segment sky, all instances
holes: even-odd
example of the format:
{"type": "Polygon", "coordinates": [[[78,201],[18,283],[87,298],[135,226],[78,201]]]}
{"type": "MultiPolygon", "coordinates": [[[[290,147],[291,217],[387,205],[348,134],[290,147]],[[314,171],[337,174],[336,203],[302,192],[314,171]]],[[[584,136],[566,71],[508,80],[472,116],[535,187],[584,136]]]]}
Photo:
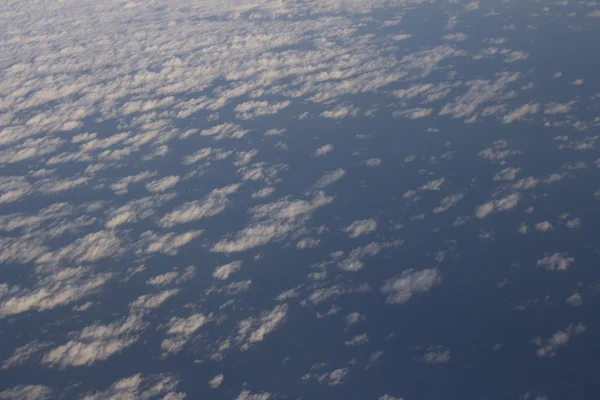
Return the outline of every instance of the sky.
{"type": "Polygon", "coordinates": [[[229,0],[5,0],[0,9],[0,399],[201,399],[548,400],[593,398],[600,388],[594,372],[600,368],[600,319],[599,231],[600,159],[596,145],[600,123],[600,3],[583,1],[229,0]]]}

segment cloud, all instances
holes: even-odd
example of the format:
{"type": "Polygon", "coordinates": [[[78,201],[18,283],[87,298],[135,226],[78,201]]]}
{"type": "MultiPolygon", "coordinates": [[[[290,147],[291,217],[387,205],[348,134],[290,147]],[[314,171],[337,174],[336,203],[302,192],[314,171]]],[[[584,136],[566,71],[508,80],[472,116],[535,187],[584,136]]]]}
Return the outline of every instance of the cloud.
{"type": "Polygon", "coordinates": [[[371,158],[364,161],[364,164],[369,167],[375,167],[381,165],[382,161],[380,158],[371,158]]]}
{"type": "Polygon", "coordinates": [[[333,151],[334,150],[334,146],[331,144],[327,144],[317,148],[317,149],[314,154],[316,156],[322,156],[327,154],[333,151]]]}
{"type": "Polygon", "coordinates": [[[7,390],[0,392],[0,398],[7,400],[43,400],[50,399],[53,391],[50,387],[42,385],[19,385],[7,390]]]}
{"type": "Polygon", "coordinates": [[[520,120],[529,115],[538,113],[540,107],[539,103],[529,103],[515,109],[506,115],[501,119],[502,123],[507,124],[520,120]]]}
{"type": "Polygon", "coordinates": [[[419,271],[411,270],[405,271],[399,276],[386,280],[380,288],[380,292],[387,295],[386,304],[404,304],[415,294],[426,292],[441,282],[441,272],[437,269],[426,269],[419,271]]]}
{"type": "Polygon", "coordinates": [[[356,117],[358,113],[359,109],[358,107],[348,106],[339,106],[333,109],[325,111],[321,113],[322,117],[330,119],[342,119],[350,117],[356,117]]]}
{"type": "Polygon", "coordinates": [[[437,350],[431,351],[426,353],[421,359],[422,362],[429,364],[444,364],[450,361],[451,357],[450,350],[437,350]]]}
{"type": "Polygon", "coordinates": [[[362,235],[371,233],[377,229],[377,224],[375,220],[371,218],[372,219],[358,220],[355,221],[342,230],[347,233],[350,238],[355,238],[362,235]]]}
{"type": "Polygon", "coordinates": [[[338,266],[342,269],[346,271],[356,271],[361,270],[364,266],[363,259],[368,256],[373,256],[378,254],[382,250],[382,245],[375,242],[373,242],[365,246],[356,248],[351,251],[348,257],[338,263],[338,266]]]}
{"type": "Polygon", "coordinates": [[[476,208],[475,215],[479,218],[484,218],[494,212],[505,211],[512,210],[519,203],[521,196],[519,193],[513,193],[501,199],[488,202],[476,208]]]}
{"type": "Polygon", "coordinates": [[[250,317],[239,322],[238,325],[238,333],[237,340],[242,350],[248,349],[252,344],[263,341],[267,335],[268,335],[285,322],[289,307],[287,304],[276,305],[273,310],[263,312],[260,317],[250,317]]]}
{"type": "Polygon", "coordinates": [[[232,274],[237,271],[241,268],[242,262],[240,261],[235,261],[230,263],[217,267],[212,274],[213,278],[220,280],[226,280],[232,274]]]}
{"type": "Polygon", "coordinates": [[[418,119],[425,118],[429,116],[433,113],[433,109],[431,108],[428,109],[424,108],[413,108],[415,109],[411,109],[402,111],[395,111],[393,114],[394,117],[401,117],[411,119],[418,119]]]}
{"type": "Polygon", "coordinates": [[[45,277],[40,277],[32,290],[15,287],[10,288],[5,284],[0,284],[0,318],[32,311],[42,312],[77,301],[97,291],[111,279],[113,275],[111,272],[94,274],[91,267],[78,267],[76,268],[64,268],[45,277]]]}
{"type": "Polygon", "coordinates": [[[440,190],[443,183],[445,182],[445,178],[441,178],[439,179],[430,181],[423,185],[418,189],[423,190],[427,190],[438,191],[440,190]]]}
{"type": "Polygon", "coordinates": [[[264,188],[259,190],[253,193],[252,193],[251,197],[254,199],[261,199],[266,198],[273,194],[274,193],[276,189],[273,187],[266,187],[264,188]]]}
{"type": "Polygon", "coordinates": [[[549,103],[545,105],[544,110],[544,114],[549,115],[562,114],[571,112],[571,111],[576,103],[575,101],[569,101],[571,102],[563,103],[549,103]]]}
{"type": "Polygon", "coordinates": [[[224,375],[223,374],[220,374],[216,375],[210,380],[208,384],[211,389],[215,389],[220,387],[224,379],[224,375]]]}
{"type": "Polygon", "coordinates": [[[357,312],[355,312],[347,315],[345,319],[346,319],[346,323],[349,325],[352,325],[357,323],[366,319],[367,318],[363,315],[357,312]]]}
{"type": "Polygon", "coordinates": [[[277,113],[281,110],[286,108],[290,105],[291,101],[284,101],[280,102],[270,103],[266,101],[249,101],[240,104],[235,107],[236,114],[235,115],[236,118],[244,120],[252,119],[257,117],[262,116],[272,115],[277,113]]]}
{"type": "Polygon", "coordinates": [[[369,343],[368,335],[365,333],[362,334],[354,336],[351,340],[345,341],[344,345],[353,347],[354,346],[360,346],[365,345],[369,343]]]}
{"type": "Polygon", "coordinates": [[[130,316],[129,318],[106,325],[97,324],[86,327],[78,333],[76,338],[63,345],[57,347],[46,353],[41,360],[42,364],[62,368],[90,365],[98,361],[103,361],[114,355],[119,353],[124,349],[130,346],[138,340],[137,333],[143,329],[146,325],[138,316],[130,316]]]}
{"type": "Polygon", "coordinates": [[[159,221],[159,225],[164,228],[169,228],[177,225],[186,223],[207,217],[214,216],[224,211],[229,203],[228,195],[235,193],[239,188],[241,184],[233,184],[212,191],[201,200],[190,201],[178,207],[173,211],[167,214],[159,221]]]}
{"type": "Polygon", "coordinates": [[[538,347],[536,354],[539,358],[551,358],[555,356],[558,349],[567,345],[571,338],[576,335],[580,335],[586,332],[587,328],[583,323],[578,323],[577,325],[569,324],[566,329],[557,331],[555,334],[546,340],[539,337],[535,338],[532,342],[538,347]]]}
{"type": "Polygon", "coordinates": [[[445,34],[442,38],[445,40],[449,41],[453,41],[457,42],[464,41],[468,39],[468,37],[466,34],[462,33],[456,33],[452,34],[445,34]]]}
{"type": "Polygon", "coordinates": [[[167,338],[161,342],[161,348],[164,356],[175,354],[181,351],[185,345],[200,328],[210,321],[210,316],[208,317],[202,314],[195,314],[187,318],[172,317],[166,325],[167,332],[167,338]]]}
{"type": "Polygon", "coordinates": [[[272,241],[279,241],[300,230],[305,223],[317,209],[331,203],[334,199],[320,192],[311,200],[280,200],[276,202],[257,206],[251,209],[252,221],[250,225],[239,232],[231,239],[225,238],[214,244],[211,250],[215,252],[222,252],[227,253],[240,252],[267,244],[272,241]]]}
{"type": "Polygon", "coordinates": [[[163,192],[174,187],[180,180],[180,176],[171,175],[173,176],[168,176],[156,181],[150,182],[146,184],[147,190],[153,193],[163,192]]]}
{"type": "Polygon", "coordinates": [[[132,399],[140,399],[161,398],[167,400],[180,400],[184,398],[185,394],[176,392],[179,381],[175,376],[166,374],[152,375],[145,377],[141,374],[136,374],[126,378],[120,379],[105,390],[99,392],[87,394],[82,400],[109,400],[132,399]]]}
{"type": "Polygon", "coordinates": [[[315,183],[314,188],[318,189],[322,189],[336,182],[345,176],[346,171],[340,168],[329,172],[325,174],[315,183]]]}
{"type": "Polygon", "coordinates": [[[554,230],[554,229],[551,223],[547,221],[542,221],[544,222],[537,223],[535,227],[537,231],[541,232],[545,232],[549,231],[554,230]]]}
{"type": "Polygon", "coordinates": [[[581,306],[583,303],[582,296],[578,293],[574,293],[574,294],[570,296],[566,299],[566,303],[571,306],[576,307],[581,306]]]}
{"type": "Polygon", "coordinates": [[[569,266],[576,260],[572,257],[569,257],[567,253],[555,253],[545,257],[537,261],[537,266],[542,266],[549,270],[559,270],[563,271],[569,268],[569,266]]]}
{"type": "Polygon", "coordinates": [[[271,398],[271,394],[267,392],[264,392],[260,394],[251,394],[248,390],[244,390],[237,396],[235,400],[268,400],[271,398]]]}
{"type": "Polygon", "coordinates": [[[532,176],[528,176],[530,177],[523,178],[516,182],[512,187],[516,190],[526,190],[535,188],[538,184],[539,180],[532,176]]]}
{"type": "Polygon", "coordinates": [[[154,253],[161,253],[169,255],[176,255],[179,249],[187,244],[200,235],[203,231],[197,230],[181,233],[183,234],[168,233],[161,235],[151,231],[147,231],[142,234],[138,243],[139,251],[147,254],[154,253]]]}
{"type": "Polygon", "coordinates": [[[463,199],[464,195],[461,193],[456,193],[458,194],[454,194],[447,196],[446,196],[441,200],[440,205],[434,208],[433,211],[435,214],[447,211],[450,208],[456,205],[459,201],[463,199]]]}

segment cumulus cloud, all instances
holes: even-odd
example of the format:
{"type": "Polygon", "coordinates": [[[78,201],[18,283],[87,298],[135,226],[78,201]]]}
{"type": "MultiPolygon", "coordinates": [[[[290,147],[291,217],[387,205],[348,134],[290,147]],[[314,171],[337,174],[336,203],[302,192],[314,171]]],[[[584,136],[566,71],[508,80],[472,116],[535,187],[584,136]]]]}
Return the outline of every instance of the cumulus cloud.
{"type": "Polygon", "coordinates": [[[221,386],[222,383],[224,379],[224,375],[222,374],[218,374],[211,379],[208,384],[211,389],[215,389],[221,386]]]}
{"type": "Polygon", "coordinates": [[[509,113],[504,116],[501,121],[505,124],[513,123],[513,122],[521,120],[528,115],[535,114],[541,109],[539,103],[529,103],[515,109],[509,113]]]}
{"type": "Polygon", "coordinates": [[[334,200],[320,191],[312,200],[283,200],[254,207],[250,211],[252,215],[252,221],[250,225],[237,233],[233,238],[224,238],[213,245],[212,251],[228,253],[239,252],[264,245],[272,241],[281,240],[298,231],[317,209],[329,204],[334,200]]]}
{"type": "Polygon", "coordinates": [[[42,385],[19,385],[12,388],[0,392],[0,398],[8,400],[43,400],[50,399],[53,391],[50,387],[42,385]]]}
{"type": "Polygon", "coordinates": [[[350,238],[355,238],[364,234],[369,234],[377,229],[377,224],[375,220],[371,218],[372,219],[358,220],[355,221],[342,230],[347,233],[350,238]]]}
{"type": "Polygon", "coordinates": [[[161,398],[167,400],[180,400],[184,398],[185,394],[176,391],[180,381],[175,376],[166,374],[152,375],[145,377],[141,374],[136,374],[129,377],[121,379],[113,384],[105,390],[93,393],[90,393],[83,397],[83,400],[108,400],[131,399],[140,399],[161,398]]]}
{"type": "Polygon", "coordinates": [[[537,261],[537,265],[542,266],[549,270],[559,270],[563,271],[569,268],[569,266],[576,260],[572,257],[571,257],[566,253],[555,253],[545,257],[537,261]]]}
{"type": "Polygon", "coordinates": [[[237,340],[242,350],[246,350],[253,344],[264,340],[265,337],[285,322],[289,307],[287,304],[276,305],[273,310],[263,312],[260,317],[251,317],[243,320],[238,323],[238,333],[237,340]]]}
{"type": "Polygon", "coordinates": [[[344,343],[347,346],[352,346],[350,347],[364,345],[369,343],[369,341],[368,337],[366,333],[362,333],[364,334],[357,335],[352,338],[344,343]]]}
{"type": "Polygon", "coordinates": [[[239,184],[235,184],[212,190],[206,197],[201,200],[197,200],[186,203],[178,207],[173,211],[165,215],[159,222],[160,226],[166,228],[172,227],[176,225],[186,223],[207,217],[213,216],[223,212],[229,203],[228,196],[236,192],[240,186],[239,184]]]}
{"type": "Polygon", "coordinates": [[[426,353],[421,359],[422,362],[429,364],[444,364],[450,361],[451,357],[450,350],[434,350],[426,353]]]}
{"type": "Polygon", "coordinates": [[[314,188],[318,189],[322,189],[338,181],[344,177],[346,173],[346,171],[340,168],[326,173],[315,183],[314,188]]]}
{"type": "Polygon", "coordinates": [[[187,232],[181,234],[169,233],[162,235],[151,231],[147,231],[142,234],[138,243],[139,251],[140,252],[148,254],[153,253],[161,253],[169,255],[173,255],[177,254],[178,250],[199,236],[203,232],[199,230],[195,230],[187,232]]]}
{"type": "Polygon", "coordinates": [[[240,261],[235,261],[230,263],[217,267],[212,274],[213,278],[220,280],[226,280],[232,274],[237,271],[241,268],[242,262],[240,261]]]}
{"type": "Polygon", "coordinates": [[[569,324],[566,329],[557,331],[556,333],[549,338],[544,340],[540,337],[537,337],[531,342],[538,347],[536,355],[541,358],[551,358],[555,356],[558,349],[567,345],[573,336],[581,335],[586,332],[587,328],[582,322],[575,324],[569,324]]]}
{"type": "Polygon", "coordinates": [[[334,146],[331,144],[326,144],[316,149],[314,155],[318,157],[318,156],[322,156],[327,154],[333,151],[334,150],[334,146]]]}
{"type": "Polygon", "coordinates": [[[493,213],[493,212],[506,211],[511,210],[516,207],[520,200],[521,196],[519,193],[513,193],[501,199],[488,202],[476,208],[475,215],[479,218],[484,218],[493,213]]]}
{"type": "Polygon", "coordinates": [[[167,338],[161,342],[161,348],[164,356],[175,354],[182,350],[185,345],[201,327],[205,325],[210,320],[210,316],[206,316],[202,314],[195,314],[187,318],[172,317],[166,325],[167,333],[167,338]]]}
{"type": "Polygon", "coordinates": [[[442,281],[441,272],[437,269],[425,269],[420,271],[410,270],[405,271],[399,276],[386,280],[383,284],[380,289],[382,293],[387,295],[386,304],[405,304],[413,295],[426,292],[442,281]]]}
{"type": "Polygon", "coordinates": [[[440,205],[434,208],[433,211],[435,213],[441,213],[446,211],[450,208],[456,205],[459,201],[463,199],[464,195],[461,193],[456,193],[458,194],[454,194],[447,196],[446,196],[441,200],[440,205]]]}

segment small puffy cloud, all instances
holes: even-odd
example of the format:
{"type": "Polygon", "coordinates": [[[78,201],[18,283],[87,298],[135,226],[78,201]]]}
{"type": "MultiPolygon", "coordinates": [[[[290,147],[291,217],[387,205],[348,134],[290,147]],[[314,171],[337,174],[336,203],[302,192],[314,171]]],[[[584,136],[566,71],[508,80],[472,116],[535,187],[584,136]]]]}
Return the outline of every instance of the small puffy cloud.
{"type": "Polygon", "coordinates": [[[347,233],[350,238],[355,238],[359,236],[364,234],[368,234],[376,230],[377,224],[374,219],[367,219],[363,220],[357,220],[351,223],[351,224],[342,230],[347,233]]]}
{"type": "Polygon", "coordinates": [[[435,350],[426,353],[421,359],[422,362],[430,364],[444,364],[450,361],[451,357],[451,353],[450,350],[435,350]]]}
{"type": "Polygon", "coordinates": [[[327,144],[323,146],[318,148],[315,152],[314,155],[318,157],[321,156],[325,155],[333,151],[334,150],[334,146],[331,144],[327,144]]]}
{"type": "Polygon", "coordinates": [[[230,201],[227,196],[236,192],[240,186],[239,184],[235,184],[215,189],[201,200],[190,201],[178,207],[173,211],[165,215],[159,222],[160,226],[166,228],[172,227],[176,225],[181,224],[216,215],[224,211],[230,201]]]}
{"type": "Polygon", "coordinates": [[[418,119],[425,118],[429,116],[433,113],[433,108],[415,108],[413,109],[399,111],[395,111],[393,114],[394,117],[399,118],[418,119]]]}
{"type": "Polygon", "coordinates": [[[252,193],[251,196],[254,199],[261,199],[269,197],[270,195],[274,193],[276,189],[274,187],[270,186],[271,187],[266,187],[252,193]]]}
{"type": "Polygon", "coordinates": [[[212,274],[213,278],[220,280],[226,280],[232,274],[240,269],[242,265],[242,261],[236,261],[217,267],[212,274]]]}
{"type": "Polygon", "coordinates": [[[484,218],[494,212],[512,210],[519,203],[521,196],[519,193],[513,193],[501,199],[488,202],[476,208],[475,215],[479,218],[484,218]]]}
{"type": "Polygon", "coordinates": [[[503,117],[501,121],[505,124],[509,124],[513,122],[521,120],[528,115],[535,114],[541,109],[539,103],[529,103],[515,109],[503,117]]]}
{"type": "Polygon", "coordinates": [[[461,193],[456,193],[458,194],[454,194],[447,196],[446,196],[441,200],[440,205],[434,208],[433,211],[435,213],[441,213],[446,211],[450,208],[456,205],[459,201],[463,199],[464,195],[461,193]]]}
{"type": "Polygon", "coordinates": [[[161,348],[164,356],[175,354],[182,350],[185,345],[200,328],[210,321],[210,317],[202,314],[195,314],[187,318],[172,317],[166,325],[167,331],[167,338],[162,341],[161,348]]]}
{"type": "Polygon", "coordinates": [[[380,158],[371,158],[364,161],[364,164],[369,167],[375,167],[381,165],[382,161],[380,158]]]}
{"type": "Polygon", "coordinates": [[[223,374],[219,374],[215,376],[208,382],[208,384],[211,389],[215,389],[221,386],[222,383],[224,379],[224,375],[223,374]]]}
{"type": "Polygon", "coordinates": [[[569,101],[571,102],[563,103],[549,103],[545,105],[544,110],[544,114],[550,115],[559,114],[569,113],[574,107],[576,103],[575,101],[569,101]]]}
{"type": "Polygon", "coordinates": [[[513,185],[513,189],[518,190],[526,190],[535,188],[538,184],[539,183],[539,179],[534,178],[533,176],[529,176],[521,179],[518,181],[513,185]]]}
{"type": "Polygon", "coordinates": [[[357,323],[366,319],[366,317],[364,315],[357,312],[355,312],[347,315],[345,319],[347,324],[350,325],[356,324],[357,323]]]}
{"type": "Polygon", "coordinates": [[[583,85],[584,81],[583,79],[577,79],[572,82],[572,85],[577,86],[579,86],[583,85]]]}
{"type": "Polygon", "coordinates": [[[263,392],[259,394],[251,394],[248,390],[244,390],[237,396],[235,400],[268,400],[271,398],[271,394],[267,392],[263,392]]]}
{"type": "Polygon", "coordinates": [[[378,254],[382,250],[382,245],[375,242],[373,242],[365,246],[356,248],[351,251],[348,257],[339,262],[338,265],[342,270],[354,272],[360,270],[364,267],[363,259],[368,256],[373,256],[378,254]]]}
{"type": "Polygon", "coordinates": [[[576,260],[572,257],[569,257],[567,253],[555,253],[545,257],[537,261],[537,266],[542,266],[549,270],[559,270],[563,271],[569,268],[569,266],[576,260]]]}
{"type": "Polygon", "coordinates": [[[50,399],[52,394],[52,389],[46,386],[40,385],[19,385],[12,388],[0,392],[0,398],[6,400],[43,400],[50,399]]]}
{"type": "Polygon", "coordinates": [[[253,344],[264,340],[265,337],[285,322],[289,307],[287,304],[276,305],[273,310],[262,313],[260,317],[251,317],[243,320],[238,323],[238,335],[237,340],[241,345],[241,350],[246,350],[253,344]]]}
{"type": "Polygon", "coordinates": [[[449,41],[453,41],[457,42],[464,41],[468,39],[468,37],[466,34],[462,33],[455,33],[451,34],[447,34],[442,37],[445,40],[449,41]]]}
{"type": "Polygon", "coordinates": [[[174,187],[180,180],[180,176],[167,176],[167,177],[151,182],[147,183],[146,186],[147,190],[154,193],[163,192],[174,187]]]}
{"type": "Polygon", "coordinates": [[[571,306],[575,307],[580,306],[583,304],[582,296],[578,293],[574,293],[574,294],[570,296],[566,299],[566,303],[571,306]]]}
{"type": "Polygon", "coordinates": [[[303,238],[297,242],[296,247],[298,249],[306,249],[318,247],[320,243],[320,239],[310,238],[303,238]]]}
{"type": "Polygon", "coordinates": [[[423,185],[418,189],[423,190],[427,190],[438,191],[440,190],[443,183],[445,182],[445,178],[441,178],[439,179],[430,181],[423,185]]]}
{"type": "Polygon", "coordinates": [[[141,374],[137,374],[126,378],[122,379],[114,383],[106,390],[89,394],[83,397],[82,400],[110,400],[133,399],[141,399],[160,398],[166,400],[180,400],[184,398],[186,394],[175,392],[180,381],[172,375],[162,374],[145,377],[141,374]]]}
{"type": "Polygon", "coordinates": [[[349,340],[344,343],[347,346],[359,346],[364,345],[369,343],[368,335],[365,333],[357,335],[356,336],[349,340]]]}
{"type": "Polygon", "coordinates": [[[545,232],[549,231],[554,230],[554,229],[551,223],[547,221],[542,221],[544,222],[537,223],[535,227],[537,231],[541,232],[545,232]]]}
{"type": "Polygon", "coordinates": [[[493,179],[495,181],[510,181],[515,179],[517,174],[520,170],[520,168],[515,168],[507,167],[509,168],[505,168],[496,174],[493,179]]]}
{"type": "Polygon", "coordinates": [[[288,107],[292,103],[289,101],[284,101],[280,102],[270,103],[266,101],[250,101],[239,104],[235,108],[236,113],[235,116],[236,118],[244,120],[252,119],[260,116],[264,116],[276,114],[280,111],[288,107]]]}
{"type": "Polygon", "coordinates": [[[420,271],[410,270],[405,271],[399,276],[386,280],[380,288],[380,292],[387,295],[386,304],[404,304],[415,294],[427,292],[434,286],[441,282],[441,272],[437,269],[425,269],[420,271]]]}
{"type": "Polygon", "coordinates": [[[342,119],[350,117],[354,117],[358,114],[359,108],[351,106],[339,106],[333,109],[325,111],[321,113],[322,117],[330,119],[342,119]]]}
{"type": "Polygon", "coordinates": [[[315,184],[313,188],[322,189],[336,182],[345,176],[346,172],[344,169],[339,168],[335,170],[325,173],[315,184]]]}
{"type": "Polygon", "coordinates": [[[176,255],[179,249],[187,244],[197,237],[201,235],[202,231],[200,230],[195,230],[187,232],[181,234],[169,233],[162,235],[149,231],[144,232],[140,237],[139,247],[141,247],[140,251],[148,254],[153,253],[161,253],[169,255],[176,255]]]}
{"type": "Polygon", "coordinates": [[[587,328],[583,323],[578,323],[577,325],[569,324],[566,329],[557,331],[555,334],[546,340],[539,337],[537,337],[532,341],[538,348],[536,352],[536,355],[541,358],[551,358],[555,356],[558,349],[567,345],[567,344],[573,336],[580,335],[586,332],[587,328]]]}

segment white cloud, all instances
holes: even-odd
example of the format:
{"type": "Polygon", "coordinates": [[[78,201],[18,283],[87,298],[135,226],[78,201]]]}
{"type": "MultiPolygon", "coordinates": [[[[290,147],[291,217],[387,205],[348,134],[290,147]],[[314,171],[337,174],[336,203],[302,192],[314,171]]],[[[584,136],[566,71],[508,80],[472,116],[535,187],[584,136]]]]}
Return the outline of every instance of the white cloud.
{"type": "Polygon", "coordinates": [[[380,158],[371,158],[364,161],[364,164],[369,167],[375,167],[381,165],[382,161],[380,158]]]}
{"type": "Polygon", "coordinates": [[[433,113],[433,109],[431,108],[428,109],[424,108],[416,108],[407,110],[400,111],[396,111],[393,113],[394,117],[401,117],[411,119],[418,119],[425,118],[429,116],[433,113]]]}
{"type": "Polygon", "coordinates": [[[244,390],[237,396],[235,400],[268,400],[271,398],[271,394],[267,392],[264,392],[260,394],[251,394],[248,390],[244,390]]]}
{"type": "Polygon", "coordinates": [[[286,108],[290,105],[291,101],[284,101],[280,102],[270,103],[266,101],[249,101],[240,104],[235,107],[236,114],[235,115],[236,118],[244,120],[252,119],[257,117],[262,116],[272,115],[277,113],[281,110],[286,108]]]}
{"type": "Polygon", "coordinates": [[[544,222],[537,223],[535,227],[537,231],[544,232],[550,231],[554,229],[551,223],[547,221],[542,221],[544,222]]]}
{"type": "Polygon", "coordinates": [[[475,215],[479,218],[484,218],[494,212],[504,211],[511,210],[519,203],[521,197],[519,193],[513,193],[501,199],[488,202],[476,208],[475,215]]]}
{"type": "Polygon", "coordinates": [[[12,388],[0,392],[0,398],[7,400],[43,400],[50,399],[53,391],[50,387],[42,385],[19,385],[12,388]]]}
{"type": "Polygon", "coordinates": [[[426,353],[421,359],[422,362],[430,364],[444,364],[450,361],[451,357],[450,350],[435,350],[426,353]]]}
{"type": "Polygon", "coordinates": [[[336,182],[345,176],[346,171],[340,168],[329,172],[325,174],[315,183],[314,188],[322,189],[336,182]]]}
{"type": "Polygon", "coordinates": [[[226,280],[229,276],[237,271],[241,268],[242,262],[240,261],[235,261],[230,263],[217,267],[212,274],[213,278],[220,280],[226,280]]]}
{"type": "Polygon", "coordinates": [[[168,176],[156,181],[150,182],[145,185],[148,191],[155,193],[159,192],[163,192],[174,187],[180,180],[180,176],[171,175],[173,176],[168,176]]]}
{"type": "Polygon", "coordinates": [[[251,224],[239,232],[231,239],[223,238],[212,247],[212,251],[228,253],[239,252],[264,245],[272,241],[282,240],[295,232],[299,231],[315,210],[331,203],[334,199],[319,191],[311,201],[301,200],[280,200],[276,202],[257,206],[251,209],[252,220],[251,224]]]}
{"type": "Polygon", "coordinates": [[[569,324],[565,330],[559,330],[552,336],[546,340],[542,340],[539,336],[532,341],[538,348],[536,354],[538,357],[543,358],[547,357],[551,358],[555,356],[558,349],[567,345],[571,338],[576,335],[580,335],[586,332],[587,328],[584,324],[578,323],[577,325],[569,324]]]}
{"type": "Polygon", "coordinates": [[[113,383],[110,387],[103,391],[88,394],[81,399],[84,400],[108,400],[160,398],[166,400],[182,400],[186,395],[182,393],[176,392],[179,381],[176,377],[167,374],[153,375],[145,377],[141,374],[136,374],[113,383]]]}
{"type": "Polygon", "coordinates": [[[377,224],[375,220],[371,218],[372,219],[358,220],[355,221],[342,230],[347,233],[350,238],[355,238],[364,234],[369,234],[377,229],[377,224]]]}
{"type": "Polygon", "coordinates": [[[365,246],[356,248],[351,251],[348,257],[339,262],[338,265],[340,268],[346,271],[356,271],[361,270],[364,266],[363,259],[368,256],[373,256],[378,254],[382,250],[382,245],[375,242],[373,242],[365,246]]]}
{"type": "Polygon", "coordinates": [[[521,120],[528,115],[535,114],[539,112],[540,107],[539,103],[529,103],[515,109],[506,115],[501,119],[502,123],[507,124],[517,121],[521,120]]]}
{"type": "Polygon", "coordinates": [[[447,196],[446,196],[441,200],[440,205],[434,208],[433,211],[435,214],[447,211],[450,208],[456,205],[464,196],[462,193],[456,193],[458,194],[454,194],[447,196]]]}
{"type": "Polygon", "coordinates": [[[427,292],[434,286],[441,282],[441,272],[437,269],[425,269],[420,271],[410,270],[405,271],[399,276],[386,280],[383,284],[380,289],[382,293],[387,295],[386,303],[391,304],[404,304],[415,294],[427,292]]]}
{"type": "Polygon", "coordinates": [[[161,235],[151,231],[147,231],[141,234],[138,246],[141,247],[139,251],[147,254],[154,253],[161,253],[169,255],[174,255],[178,253],[179,248],[184,246],[196,238],[201,235],[202,231],[198,230],[193,230],[182,234],[168,233],[161,235]]]}
{"type": "Polygon", "coordinates": [[[287,304],[276,305],[273,310],[262,313],[260,317],[251,317],[243,320],[238,323],[238,333],[237,340],[241,345],[242,350],[248,349],[253,344],[264,340],[265,337],[285,322],[289,307],[287,304]]]}
{"type": "Polygon", "coordinates": [[[200,328],[210,321],[210,318],[202,314],[195,314],[187,318],[172,317],[166,325],[167,332],[167,338],[161,342],[161,348],[164,356],[175,354],[182,350],[185,345],[200,328]]]}
{"type": "Polygon", "coordinates": [[[369,343],[368,335],[365,333],[354,336],[351,340],[345,341],[344,345],[348,346],[360,346],[365,345],[369,343]]]}
{"type": "Polygon", "coordinates": [[[211,389],[215,389],[220,387],[224,379],[224,375],[223,374],[220,374],[216,375],[210,380],[208,384],[211,389]]]}
{"type": "Polygon", "coordinates": [[[439,179],[430,181],[423,185],[418,189],[423,190],[427,190],[438,191],[440,190],[443,183],[445,182],[445,178],[441,178],[439,179]]]}
{"type": "Polygon", "coordinates": [[[323,156],[333,151],[334,150],[334,146],[331,144],[326,144],[316,149],[314,155],[318,157],[319,156],[323,156]]]}
{"type": "Polygon", "coordinates": [[[570,296],[566,299],[566,303],[571,306],[576,307],[581,306],[583,303],[582,296],[578,293],[574,293],[574,294],[570,296]]]}
{"type": "Polygon", "coordinates": [[[339,106],[333,109],[325,111],[321,113],[322,117],[330,119],[342,119],[350,117],[356,117],[358,113],[359,109],[358,107],[348,106],[339,106]]]}
{"type": "Polygon", "coordinates": [[[239,188],[240,184],[234,184],[217,189],[215,189],[201,200],[190,201],[178,207],[173,211],[165,215],[159,222],[160,226],[166,228],[172,227],[176,225],[186,223],[207,217],[213,216],[223,212],[229,203],[228,195],[235,193],[239,188]]]}
{"type": "Polygon", "coordinates": [[[567,253],[555,253],[545,257],[537,261],[537,266],[542,266],[549,270],[559,270],[563,271],[569,268],[569,266],[576,260],[572,257],[569,257],[567,253]]]}

